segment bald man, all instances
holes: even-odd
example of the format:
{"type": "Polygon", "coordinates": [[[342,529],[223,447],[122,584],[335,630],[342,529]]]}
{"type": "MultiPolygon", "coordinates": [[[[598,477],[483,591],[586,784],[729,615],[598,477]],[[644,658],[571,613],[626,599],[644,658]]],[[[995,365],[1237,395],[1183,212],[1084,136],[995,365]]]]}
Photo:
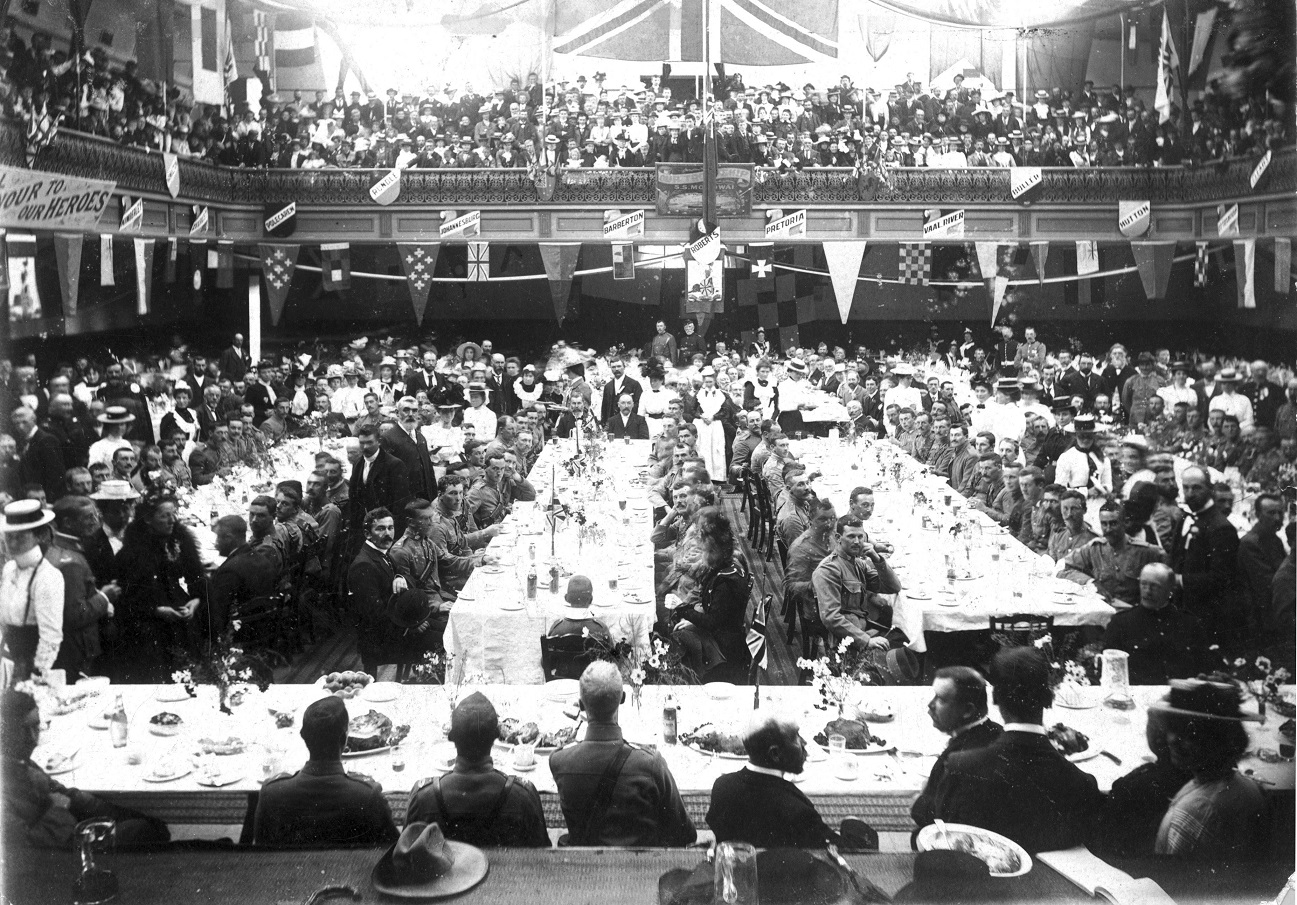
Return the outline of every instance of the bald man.
{"type": "Polygon", "coordinates": [[[671,771],[659,753],[625,741],[617,719],[623,693],[622,675],[614,664],[598,660],[587,667],[580,678],[580,696],[589,724],[584,740],[564,746],[550,756],[550,768],[557,787],[571,845],[653,847],[690,845],[698,835],[687,813],[671,771]],[[605,777],[613,778],[610,795],[600,801],[599,791],[605,777]]]}
{"type": "Polygon", "coordinates": [[[1171,598],[1175,585],[1175,573],[1164,563],[1151,563],[1144,566],[1139,577],[1139,605],[1117,613],[1110,621],[1104,635],[1103,649],[1123,650],[1129,654],[1130,681],[1134,684],[1166,685],[1170,679],[1194,677],[1209,665],[1208,645],[1201,621],[1195,616],[1172,605],[1171,598]]]}

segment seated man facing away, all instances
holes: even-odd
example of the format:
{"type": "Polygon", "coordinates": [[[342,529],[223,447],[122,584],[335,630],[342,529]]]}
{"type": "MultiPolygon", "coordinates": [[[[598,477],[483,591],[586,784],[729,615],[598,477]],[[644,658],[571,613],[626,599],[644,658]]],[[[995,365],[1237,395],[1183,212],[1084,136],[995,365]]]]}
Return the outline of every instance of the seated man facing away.
{"type": "Polygon", "coordinates": [[[482,693],[475,692],[459,703],[452,712],[449,739],[457,748],[453,770],[440,776],[422,780],[412,789],[406,815],[407,826],[414,822],[439,823],[446,838],[478,846],[549,847],[549,838],[540,797],[535,787],[524,778],[507,775],[494,769],[491,752],[498,735],[498,717],[494,706],[482,693]]]}
{"type": "Polygon", "coordinates": [[[687,813],[673,777],[664,760],[656,752],[625,742],[617,718],[623,693],[621,674],[613,663],[598,660],[587,667],[580,679],[580,699],[590,722],[584,740],[561,747],[550,756],[550,764],[572,846],[685,846],[695,841],[697,833],[687,813]]]}
{"type": "Polygon", "coordinates": [[[168,842],[170,831],[162,821],[101,799],[92,794],[63,786],[30,758],[40,741],[42,719],[35,700],[30,694],[9,689],[0,696],[0,738],[3,744],[3,833],[9,855],[24,845],[70,849],[76,842],[76,827],[79,821],[95,818],[110,818],[116,822],[116,840],[124,844],[168,842]]]}
{"type": "Polygon", "coordinates": [[[876,834],[868,844],[860,837],[870,835],[869,829],[859,836],[851,831],[864,826],[853,818],[844,819],[842,837],[826,825],[811,802],[784,774],[801,774],[806,760],[806,746],[795,721],[761,710],[753,714],[743,733],[743,741],[749,760],[744,769],[724,774],[715,781],[706,819],[718,842],[743,842],[759,847],[823,848],[830,843],[852,848],[877,848],[876,834]]]}
{"type": "Polygon", "coordinates": [[[1103,642],[1104,649],[1117,649],[1129,653],[1129,677],[1132,684],[1165,685],[1171,678],[1187,678],[1197,675],[1210,661],[1209,644],[1199,619],[1172,604],[1171,598],[1175,585],[1175,573],[1164,563],[1151,563],[1143,567],[1139,577],[1139,605],[1119,612],[1111,619],[1105,631],[1103,642]]]}
{"type": "Polygon", "coordinates": [[[260,791],[253,827],[254,843],[265,845],[335,846],[379,846],[392,844],[398,835],[389,807],[378,781],[345,771],[340,757],[347,740],[349,720],[344,702],[334,695],[311,703],[302,714],[300,733],[310,755],[305,765],[296,774],[282,774],[266,781],[260,791]]]}
{"type": "Polygon", "coordinates": [[[996,831],[1020,844],[1031,853],[1081,846],[1089,837],[1102,801],[1095,778],[1068,761],[1051,743],[1042,724],[1044,710],[1054,702],[1047,657],[1036,647],[1013,647],[1000,651],[993,659],[990,675],[994,700],[1004,719],[1004,733],[983,747],[951,754],[935,795],[932,819],[969,824],[996,831]]]}
{"type": "Polygon", "coordinates": [[[593,600],[593,584],[589,578],[583,575],[574,575],[569,581],[565,597],[570,609],[550,626],[546,637],[553,638],[571,635],[586,635],[590,640],[591,645],[598,643],[610,645],[611,637],[607,627],[602,621],[594,618],[589,608],[593,600]]]}

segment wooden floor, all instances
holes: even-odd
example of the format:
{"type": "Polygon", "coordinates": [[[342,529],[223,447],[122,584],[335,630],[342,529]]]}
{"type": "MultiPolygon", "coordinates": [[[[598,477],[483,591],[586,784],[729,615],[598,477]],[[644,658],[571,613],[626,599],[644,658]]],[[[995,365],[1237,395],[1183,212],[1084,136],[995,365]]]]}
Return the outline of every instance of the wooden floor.
{"type": "MultiPolygon", "coordinates": [[[[773,595],[767,635],[768,667],[762,679],[763,683],[773,685],[795,685],[799,679],[795,661],[800,654],[800,637],[794,636],[792,644],[785,642],[786,628],[779,617],[782,594],[782,577],[777,557],[769,563],[748,545],[745,534],[747,525],[746,513],[739,513],[740,495],[724,494],[720,505],[734,523],[734,531],[753,570],[755,579],[750,606],[754,606],[767,594],[773,595]]],[[[308,645],[288,666],[275,670],[275,682],[280,683],[310,683],[330,671],[362,669],[354,629],[347,627],[317,643],[308,645]]]]}

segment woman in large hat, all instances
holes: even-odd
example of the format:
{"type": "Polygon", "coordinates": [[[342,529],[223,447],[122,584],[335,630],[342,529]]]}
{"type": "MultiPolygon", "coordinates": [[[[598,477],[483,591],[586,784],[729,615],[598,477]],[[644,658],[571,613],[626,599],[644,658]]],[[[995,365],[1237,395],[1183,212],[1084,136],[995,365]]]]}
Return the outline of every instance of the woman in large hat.
{"type": "Polygon", "coordinates": [[[51,511],[43,509],[37,500],[21,500],[5,505],[0,525],[9,556],[0,573],[0,645],[2,649],[5,686],[51,669],[62,644],[64,581],[61,571],[45,559],[40,543],[48,534],[48,526],[54,517],[51,511]]]}

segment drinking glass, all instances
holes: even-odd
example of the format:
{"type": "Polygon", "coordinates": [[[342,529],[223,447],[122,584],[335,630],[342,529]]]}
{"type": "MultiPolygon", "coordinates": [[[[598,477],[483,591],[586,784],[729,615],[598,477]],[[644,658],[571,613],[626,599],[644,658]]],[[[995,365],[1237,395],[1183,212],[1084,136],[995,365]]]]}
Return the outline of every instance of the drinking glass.
{"type": "Polygon", "coordinates": [[[833,734],[828,737],[828,745],[830,756],[844,755],[846,751],[846,740],[844,736],[837,734],[833,734]]]}
{"type": "Polygon", "coordinates": [[[112,870],[95,865],[95,852],[111,852],[115,844],[115,820],[104,818],[82,820],[76,827],[76,842],[80,864],[79,874],[73,886],[73,902],[77,905],[97,905],[115,899],[118,893],[118,881],[112,870]]]}
{"type": "Polygon", "coordinates": [[[714,883],[713,902],[722,905],[758,905],[758,879],[755,847],[747,843],[724,842],[717,845],[714,862],[714,883]]]}

